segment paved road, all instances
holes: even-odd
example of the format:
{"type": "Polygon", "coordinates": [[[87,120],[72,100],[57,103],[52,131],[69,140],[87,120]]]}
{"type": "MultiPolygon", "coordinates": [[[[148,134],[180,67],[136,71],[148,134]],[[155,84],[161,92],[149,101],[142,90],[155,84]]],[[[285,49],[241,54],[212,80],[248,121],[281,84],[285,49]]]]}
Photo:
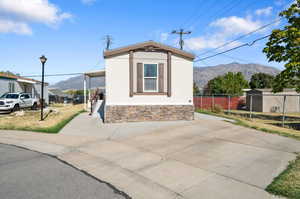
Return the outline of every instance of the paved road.
{"type": "MultiPolygon", "coordinates": [[[[289,161],[295,159],[296,155],[294,152],[300,152],[300,146],[299,141],[242,127],[214,118],[201,118],[195,117],[195,121],[148,122],[109,124],[101,124],[97,119],[91,117],[84,113],[75,118],[58,134],[50,134],[16,131],[0,131],[0,142],[14,145],[53,155],[84,171],[97,178],[110,183],[130,196],[135,199],[200,199],[222,199],[235,198],[251,199],[255,198],[264,199],[274,198],[264,190],[286,167],[289,161]]],[[[22,170],[12,169],[9,174],[0,166],[0,190],[4,187],[1,182],[9,182],[10,187],[2,190],[10,190],[9,194],[0,192],[0,199],[10,194],[11,198],[19,198],[14,196],[14,184],[19,185],[18,191],[26,194],[24,198],[33,198],[25,190],[36,190],[28,187],[39,187],[39,193],[47,194],[38,198],[47,198],[53,191],[48,191],[47,187],[55,187],[59,182],[64,181],[55,189],[69,195],[55,198],[75,198],[73,194],[79,190],[91,193],[97,189],[87,183],[82,183],[72,179],[67,181],[64,177],[66,172],[60,172],[61,169],[49,170],[54,167],[48,163],[32,167],[30,155],[29,158],[30,166],[36,174],[26,176],[22,170]],[[37,176],[45,173],[52,174],[37,182],[39,186],[30,184],[30,176],[37,176]],[[18,176],[24,181],[11,182],[17,172],[18,176]],[[73,189],[63,187],[67,182],[73,182],[73,189]],[[60,174],[52,178],[56,171],[60,174]],[[10,179],[4,181],[2,176],[10,179]],[[51,182],[49,186],[45,181],[51,182]]],[[[4,160],[14,159],[7,156],[4,160]]],[[[0,149],[0,155],[4,154],[0,149]]],[[[22,154],[22,158],[28,157],[22,154]]]]}
{"type": "Polygon", "coordinates": [[[0,145],[0,199],[37,199],[44,198],[51,199],[68,198],[77,199],[81,198],[88,199],[117,199],[126,198],[107,185],[96,180],[54,158],[38,153],[15,147],[7,145],[0,145]]]}

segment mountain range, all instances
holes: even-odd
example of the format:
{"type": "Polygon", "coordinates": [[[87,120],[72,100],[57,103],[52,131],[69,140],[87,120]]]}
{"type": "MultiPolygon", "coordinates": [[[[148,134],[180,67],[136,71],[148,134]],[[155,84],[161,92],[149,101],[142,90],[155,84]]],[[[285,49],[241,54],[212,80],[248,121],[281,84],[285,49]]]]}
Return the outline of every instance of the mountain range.
{"type": "MultiPolygon", "coordinates": [[[[52,85],[50,85],[50,88],[54,88],[62,90],[67,90],[72,89],[79,90],[83,90],[83,86],[84,76],[82,75],[77,75],[79,76],[72,77],[68,79],[61,81],[58,82],[52,85]]],[[[91,78],[91,88],[100,87],[101,87],[105,85],[105,81],[104,77],[94,77],[96,78],[91,78]]]]}
{"type": "Polygon", "coordinates": [[[223,75],[229,72],[240,72],[244,75],[245,79],[249,81],[254,73],[264,73],[269,74],[275,76],[281,71],[273,67],[257,64],[250,63],[248,64],[242,64],[234,62],[233,63],[225,64],[221,64],[216,66],[198,67],[194,67],[194,80],[199,87],[199,88],[203,88],[207,83],[210,80],[218,76],[219,76],[223,75]]]}
{"type": "MultiPolygon", "coordinates": [[[[253,63],[246,64],[242,64],[234,62],[233,63],[216,65],[217,66],[198,67],[194,67],[194,80],[199,87],[202,88],[206,85],[209,80],[221,75],[223,75],[229,72],[242,72],[242,73],[248,81],[250,80],[252,75],[256,73],[266,73],[272,75],[276,75],[281,71],[273,67],[257,64],[251,64],[253,63]]],[[[61,81],[55,84],[50,86],[51,88],[55,88],[63,90],[72,89],[83,89],[83,74],[78,76],[72,77],[66,80],[61,81]]],[[[102,76],[98,78],[92,78],[91,83],[91,87],[93,88],[97,87],[101,87],[105,85],[105,80],[102,76]]]]}

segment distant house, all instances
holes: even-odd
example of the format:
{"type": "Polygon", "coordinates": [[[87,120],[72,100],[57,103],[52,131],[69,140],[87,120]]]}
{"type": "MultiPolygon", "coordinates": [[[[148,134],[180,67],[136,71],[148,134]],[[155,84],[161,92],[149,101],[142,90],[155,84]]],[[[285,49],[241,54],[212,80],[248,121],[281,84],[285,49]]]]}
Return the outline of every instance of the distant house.
{"type": "Polygon", "coordinates": [[[153,120],[159,121],[162,120],[192,120],[194,115],[193,94],[193,65],[194,55],[185,51],[159,43],[152,41],[145,42],[110,50],[104,52],[105,66],[105,90],[106,94],[105,105],[104,122],[111,122],[142,121],[153,120]]]}
{"type": "Polygon", "coordinates": [[[251,110],[251,103],[252,105],[252,111],[259,112],[282,112],[283,110],[284,95],[286,95],[285,112],[300,112],[300,97],[299,93],[296,92],[295,89],[284,89],[283,92],[276,93],[272,93],[272,89],[253,89],[247,92],[246,98],[246,102],[247,110],[251,110]]]}
{"type": "Polygon", "coordinates": [[[65,93],[59,89],[50,89],[48,90],[49,96],[49,101],[50,105],[52,103],[64,103],[65,101],[70,102],[72,98],[72,96],[68,94],[65,93]]]}
{"type": "MultiPolygon", "coordinates": [[[[30,93],[33,97],[37,98],[41,98],[41,82],[33,79],[21,77],[15,75],[11,75],[2,73],[0,73],[0,96],[4,94],[4,93],[11,92],[13,93],[18,92],[30,93]]],[[[48,83],[45,83],[44,90],[44,97],[45,101],[48,105],[49,102],[48,93],[48,83]]]]}

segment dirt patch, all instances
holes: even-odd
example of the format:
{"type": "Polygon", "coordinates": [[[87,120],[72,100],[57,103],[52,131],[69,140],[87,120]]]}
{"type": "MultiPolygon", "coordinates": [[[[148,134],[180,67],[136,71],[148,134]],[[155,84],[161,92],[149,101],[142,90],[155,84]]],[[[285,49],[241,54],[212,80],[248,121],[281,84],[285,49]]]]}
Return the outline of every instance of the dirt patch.
{"type": "Polygon", "coordinates": [[[0,129],[23,130],[41,131],[56,127],[60,123],[69,119],[76,114],[83,110],[83,105],[57,105],[46,108],[44,112],[44,121],[40,121],[40,110],[36,111],[26,110],[21,114],[17,112],[14,113],[1,115],[0,120],[0,129]]]}

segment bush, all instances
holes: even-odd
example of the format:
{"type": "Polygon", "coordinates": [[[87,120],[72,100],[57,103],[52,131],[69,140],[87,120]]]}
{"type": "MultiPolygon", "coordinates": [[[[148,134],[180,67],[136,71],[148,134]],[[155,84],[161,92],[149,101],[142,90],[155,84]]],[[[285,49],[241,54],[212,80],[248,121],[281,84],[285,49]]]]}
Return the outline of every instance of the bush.
{"type": "Polygon", "coordinates": [[[211,111],[214,113],[222,113],[223,111],[223,110],[222,106],[221,106],[217,104],[215,105],[211,108],[211,111]]]}

